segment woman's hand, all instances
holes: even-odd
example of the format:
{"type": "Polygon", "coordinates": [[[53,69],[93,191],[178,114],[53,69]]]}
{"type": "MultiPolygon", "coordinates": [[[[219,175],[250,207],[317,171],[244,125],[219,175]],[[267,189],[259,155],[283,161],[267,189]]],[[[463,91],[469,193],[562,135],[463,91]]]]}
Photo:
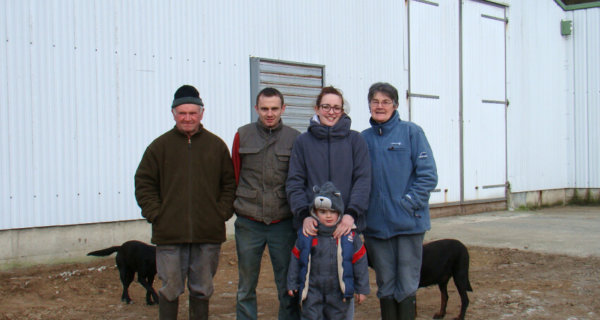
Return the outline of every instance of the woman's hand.
{"type": "Polygon", "coordinates": [[[339,239],[341,236],[346,235],[351,231],[354,224],[354,219],[351,215],[347,214],[344,214],[342,218],[333,234],[333,238],[339,239]]]}
{"type": "Polygon", "coordinates": [[[308,237],[309,236],[316,236],[317,234],[317,229],[318,223],[316,219],[312,217],[309,216],[304,219],[303,224],[303,234],[308,237]]]}
{"type": "Polygon", "coordinates": [[[366,295],[362,294],[356,294],[355,297],[355,301],[359,304],[360,304],[366,300],[366,295]]]}

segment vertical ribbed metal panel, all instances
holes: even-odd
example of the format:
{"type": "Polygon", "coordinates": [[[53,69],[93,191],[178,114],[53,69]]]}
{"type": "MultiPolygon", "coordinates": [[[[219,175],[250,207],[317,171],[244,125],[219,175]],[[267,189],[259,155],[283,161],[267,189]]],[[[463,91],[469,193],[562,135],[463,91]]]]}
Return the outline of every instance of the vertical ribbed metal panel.
{"type": "MultiPolygon", "coordinates": [[[[32,140],[29,144],[33,151],[32,157],[33,167],[25,170],[31,170],[33,180],[26,194],[31,195],[34,215],[25,214],[24,218],[28,219],[21,224],[48,225],[54,220],[60,221],[61,215],[52,216],[43,212],[59,212],[70,207],[64,203],[68,200],[65,190],[66,182],[62,175],[65,167],[54,165],[62,163],[63,149],[56,149],[57,145],[65,145],[65,148],[69,148],[69,144],[65,144],[61,141],[62,133],[56,125],[61,123],[60,118],[68,113],[57,100],[56,92],[46,84],[56,81],[54,77],[61,74],[62,70],[54,69],[53,58],[57,43],[53,42],[53,34],[60,24],[55,24],[54,16],[45,14],[53,11],[54,2],[45,2],[39,5],[32,1],[28,11],[30,28],[24,38],[14,39],[26,43],[30,55],[27,59],[31,67],[30,73],[31,77],[28,81],[29,91],[26,95],[31,98],[31,126],[27,128],[32,131],[32,140]],[[49,54],[39,54],[47,50],[49,54]]],[[[65,129],[64,122],[59,127],[65,129]]]]}
{"type": "Polygon", "coordinates": [[[584,60],[571,57],[572,47],[580,32],[575,21],[573,36],[560,36],[560,21],[564,19],[572,19],[571,12],[565,12],[552,1],[534,0],[536,1],[512,1],[508,11],[509,15],[507,52],[508,96],[510,103],[507,110],[508,179],[512,192],[520,192],[574,187],[573,177],[578,165],[573,163],[580,154],[573,145],[578,139],[574,132],[581,129],[579,125],[574,123],[574,109],[581,103],[574,101],[574,87],[581,87],[582,83],[573,78],[573,69],[586,68],[584,60]]]}
{"type": "Polygon", "coordinates": [[[421,126],[424,130],[433,151],[437,166],[438,174],[438,184],[430,199],[430,203],[454,203],[460,201],[460,161],[459,128],[459,68],[459,28],[458,1],[413,1],[409,1],[410,75],[410,120],[421,126]]]}
{"type": "Polygon", "coordinates": [[[9,95],[9,70],[7,62],[9,57],[8,52],[9,44],[12,39],[8,39],[8,26],[9,16],[14,13],[9,11],[10,6],[6,0],[0,3],[0,20],[7,23],[0,23],[0,121],[0,178],[0,217],[0,228],[5,227],[12,226],[13,212],[12,208],[14,201],[12,200],[13,196],[13,192],[11,180],[15,178],[11,175],[11,146],[10,142],[11,138],[11,128],[9,118],[10,113],[8,106],[10,102],[9,95]]]}
{"type": "Polygon", "coordinates": [[[586,25],[589,35],[587,39],[588,45],[588,81],[589,85],[588,96],[588,106],[589,110],[588,115],[588,124],[590,128],[589,136],[590,138],[589,146],[590,150],[590,157],[589,161],[590,165],[589,174],[590,178],[588,188],[600,188],[600,126],[598,125],[600,122],[600,8],[586,9],[587,18],[586,25]]]}
{"type": "Polygon", "coordinates": [[[8,110],[7,123],[1,126],[8,126],[8,140],[9,186],[10,218],[7,222],[14,226],[25,225],[32,223],[39,223],[39,215],[34,215],[36,206],[35,191],[38,187],[34,185],[34,177],[36,168],[33,167],[33,139],[32,128],[35,122],[32,104],[32,97],[29,93],[31,89],[30,39],[29,25],[30,21],[29,2],[8,2],[5,26],[7,30],[6,43],[6,60],[12,63],[6,63],[7,100],[9,105],[16,106],[8,110]]]}
{"type": "Polygon", "coordinates": [[[575,103],[574,107],[575,117],[575,161],[576,165],[575,184],[576,188],[600,188],[600,130],[598,125],[600,121],[600,61],[599,57],[600,47],[600,7],[582,10],[574,11],[573,18],[574,67],[575,89],[575,103]]]}
{"type": "Polygon", "coordinates": [[[588,46],[587,39],[589,35],[589,31],[586,26],[587,22],[587,18],[586,11],[575,11],[573,15],[575,21],[575,25],[572,42],[573,44],[573,60],[574,66],[573,70],[574,78],[574,97],[573,101],[574,125],[574,138],[575,150],[574,154],[575,170],[575,178],[574,185],[581,188],[586,188],[589,184],[590,151],[589,146],[590,138],[589,134],[590,130],[588,120],[588,94],[589,90],[588,75],[588,46]]]}

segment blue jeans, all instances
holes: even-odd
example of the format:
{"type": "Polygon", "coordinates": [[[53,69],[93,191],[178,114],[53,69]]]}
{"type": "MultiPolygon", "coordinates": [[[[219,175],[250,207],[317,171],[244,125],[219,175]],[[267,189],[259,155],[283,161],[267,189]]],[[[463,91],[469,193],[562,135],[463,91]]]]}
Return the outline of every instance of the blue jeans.
{"type": "Polygon", "coordinates": [[[389,239],[379,239],[365,236],[365,245],[369,259],[376,274],[376,281],[378,288],[377,296],[379,299],[384,298],[393,298],[399,302],[410,296],[415,295],[420,281],[420,271],[422,259],[422,247],[424,234],[416,234],[414,235],[402,235],[393,237],[389,239]]]}
{"type": "Polygon", "coordinates": [[[269,225],[238,216],[235,222],[235,235],[238,260],[239,281],[238,286],[236,311],[238,320],[245,319],[257,319],[257,309],[256,288],[259,276],[262,256],[266,246],[268,246],[280,303],[279,308],[279,319],[299,319],[299,306],[297,298],[288,296],[286,287],[287,275],[291,253],[297,236],[292,226],[292,218],[269,225]]]}

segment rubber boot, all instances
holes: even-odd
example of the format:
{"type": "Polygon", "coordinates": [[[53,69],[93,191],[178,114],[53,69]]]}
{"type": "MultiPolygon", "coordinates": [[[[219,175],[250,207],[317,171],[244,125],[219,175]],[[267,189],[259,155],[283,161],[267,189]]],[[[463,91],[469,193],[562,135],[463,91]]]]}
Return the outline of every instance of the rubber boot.
{"type": "Polygon", "coordinates": [[[397,319],[400,320],[414,320],[416,317],[416,296],[410,296],[399,302],[397,303],[398,309],[398,315],[397,319]]]}
{"type": "Polygon", "coordinates": [[[189,320],[208,320],[209,300],[194,298],[196,297],[189,296],[189,320]]]}
{"type": "Polygon", "coordinates": [[[396,320],[398,312],[397,303],[394,298],[388,297],[384,298],[381,298],[380,301],[381,316],[382,320],[396,320]]]}
{"type": "Polygon", "coordinates": [[[166,299],[163,295],[159,294],[159,320],[175,320],[177,319],[178,311],[178,299],[177,297],[174,301],[170,301],[166,299]]]}

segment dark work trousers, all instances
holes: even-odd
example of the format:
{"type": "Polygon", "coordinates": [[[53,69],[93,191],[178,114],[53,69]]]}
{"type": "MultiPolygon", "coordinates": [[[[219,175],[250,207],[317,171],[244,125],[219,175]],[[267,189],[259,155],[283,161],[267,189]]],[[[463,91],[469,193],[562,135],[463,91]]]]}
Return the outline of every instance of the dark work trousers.
{"type": "Polygon", "coordinates": [[[214,292],[213,279],[217,269],[221,246],[221,244],[195,244],[158,245],[156,251],[156,260],[158,277],[162,282],[163,286],[159,289],[160,294],[170,301],[174,300],[184,292],[186,277],[188,284],[188,288],[190,295],[198,299],[203,299],[208,300],[214,292]]]}

